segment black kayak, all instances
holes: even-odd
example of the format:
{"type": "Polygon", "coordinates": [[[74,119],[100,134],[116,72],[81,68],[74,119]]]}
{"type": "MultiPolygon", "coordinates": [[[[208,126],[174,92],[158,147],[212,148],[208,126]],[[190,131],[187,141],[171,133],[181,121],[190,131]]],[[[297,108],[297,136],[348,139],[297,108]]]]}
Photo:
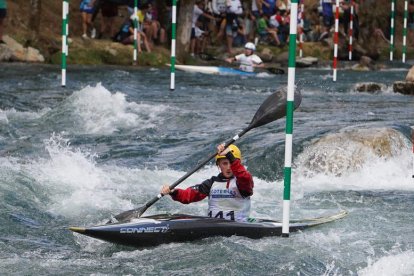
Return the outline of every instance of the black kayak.
{"type": "MultiPolygon", "coordinates": [[[[126,223],[113,223],[86,228],[78,227],[70,227],[69,229],[75,232],[95,238],[117,244],[136,247],[146,247],[175,242],[183,242],[192,241],[215,236],[242,236],[255,239],[271,236],[282,236],[282,222],[263,219],[251,219],[250,222],[239,222],[209,217],[180,214],[160,214],[158,215],[149,216],[138,218],[126,223]]],[[[346,211],[342,211],[333,215],[326,216],[308,219],[290,220],[290,232],[294,232],[337,220],[344,217],[349,213],[346,211]]]]}

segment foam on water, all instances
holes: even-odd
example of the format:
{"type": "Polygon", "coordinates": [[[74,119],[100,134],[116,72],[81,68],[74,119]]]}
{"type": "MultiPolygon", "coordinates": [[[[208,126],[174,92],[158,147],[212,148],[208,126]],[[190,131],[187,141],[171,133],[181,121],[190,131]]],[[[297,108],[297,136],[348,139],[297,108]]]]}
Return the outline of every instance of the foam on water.
{"type": "Polygon", "coordinates": [[[414,252],[411,250],[397,253],[388,253],[388,256],[383,256],[376,260],[368,259],[368,266],[365,268],[358,271],[358,275],[365,276],[377,276],[386,275],[403,276],[414,275],[414,252]]]}
{"type": "Polygon", "coordinates": [[[0,124],[7,124],[14,120],[33,120],[38,119],[45,114],[50,111],[50,108],[45,108],[41,110],[38,112],[28,112],[16,111],[13,107],[12,109],[4,110],[0,110],[0,124]]]}
{"type": "Polygon", "coordinates": [[[55,215],[73,218],[81,216],[91,216],[95,214],[97,210],[110,210],[114,208],[127,207],[131,207],[130,202],[119,197],[112,187],[116,186],[110,176],[110,172],[97,166],[94,160],[95,156],[87,152],[83,152],[78,149],[73,149],[67,140],[58,135],[54,135],[44,143],[49,158],[39,158],[20,165],[25,172],[34,179],[40,191],[45,194],[49,201],[43,203],[45,209],[55,215]]]}
{"type": "MultiPolygon", "coordinates": [[[[56,215],[74,219],[84,217],[82,221],[94,220],[98,218],[107,217],[112,213],[132,208],[144,203],[159,192],[161,184],[171,184],[186,173],[168,169],[159,170],[135,169],[110,165],[100,165],[95,162],[96,154],[72,147],[68,140],[58,135],[53,135],[50,139],[45,142],[45,149],[48,154],[48,158],[40,158],[28,161],[17,161],[13,158],[8,158],[6,162],[2,162],[2,168],[15,166],[17,170],[24,170],[46,194],[50,201],[44,203],[46,210],[56,215]]],[[[352,190],[414,190],[411,180],[411,154],[410,150],[395,151],[390,157],[385,158],[374,155],[368,155],[364,160],[364,165],[354,169],[341,171],[340,175],[335,176],[327,171],[309,173],[309,168],[302,163],[293,171],[292,200],[302,199],[304,194],[319,191],[352,190]]],[[[267,181],[254,177],[255,185],[255,194],[252,200],[252,217],[274,217],[280,213],[283,188],[283,181],[267,181]]],[[[204,214],[207,202],[187,206],[181,205],[164,198],[153,210],[158,211],[185,212],[199,214],[204,214]]],[[[214,166],[208,166],[194,174],[179,187],[184,188],[198,183],[218,173],[218,169],[214,166]]],[[[322,149],[318,147],[315,149],[305,150],[303,156],[309,156],[309,152],[322,149]]],[[[335,162],[345,162],[341,159],[335,162]]]]}
{"type": "Polygon", "coordinates": [[[167,106],[160,104],[156,106],[142,103],[128,102],[125,94],[120,92],[112,93],[99,83],[94,87],[88,86],[79,91],[74,92],[66,101],[67,109],[74,114],[78,121],[79,125],[78,131],[82,133],[93,134],[110,134],[121,129],[131,129],[136,128],[143,129],[155,127],[155,123],[159,119],[160,115],[167,110],[167,106]]]}

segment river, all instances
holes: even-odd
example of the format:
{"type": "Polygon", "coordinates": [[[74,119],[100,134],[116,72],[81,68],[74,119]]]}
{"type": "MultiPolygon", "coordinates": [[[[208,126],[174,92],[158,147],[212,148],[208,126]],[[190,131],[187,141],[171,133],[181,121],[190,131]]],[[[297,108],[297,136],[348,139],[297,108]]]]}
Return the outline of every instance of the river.
{"type": "MultiPolygon", "coordinates": [[[[264,99],[274,91],[286,87],[287,75],[251,77],[210,76],[177,72],[176,91],[169,92],[169,69],[98,66],[69,66],[67,88],[60,87],[60,70],[56,66],[17,64],[0,64],[0,270],[2,275],[335,275],[414,275],[414,188],[411,134],[414,123],[414,98],[392,92],[392,87],[373,94],[356,92],[354,86],[359,82],[376,81],[392,86],[393,81],[404,79],[407,69],[394,69],[372,72],[339,71],[337,83],[332,82],[331,71],[327,68],[297,70],[296,80],[303,97],[302,105],[294,114],[294,143],[291,207],[291,218],[314,217],[347,209],[349,215],[341,220],[292,234],[287,238],[274,237],[255,240],[242,237],[216,237],[188,243],[177,243],[138,249],[114,245],[70,232],[67,226],[89,226],[103,223],[112,215],[141,205],[157,194],[161,185],[172,183],[213,152],[217,144],[232,137],[247,125],[264,99]]],[[[283,118],[251,131],[237,143],[243,154],[243,162],[254,176],[255,188],[252,200],[252,217],[282,219],[282,210],[285,122],[283,118]]],[[[206,214],[206,201],[185,205],[163,198],[148,210],[145,214],[170,213],[206,214]]],[[[188,187],[218,173],[218,169],[211,163],[191,176],[179,187],[188,187]]]]}

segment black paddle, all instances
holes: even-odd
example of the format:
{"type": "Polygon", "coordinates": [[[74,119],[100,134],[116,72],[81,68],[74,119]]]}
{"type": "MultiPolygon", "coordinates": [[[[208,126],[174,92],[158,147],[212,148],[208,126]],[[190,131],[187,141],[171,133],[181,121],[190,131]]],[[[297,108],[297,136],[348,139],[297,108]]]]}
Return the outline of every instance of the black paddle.
{"type": "MultiPolygon", "coordinates": [[[[267,71],[272,74],[278,74],[276,75],[285,74],[285,70],[281,68],[275,67],[257,67],[257,69],[263,69],[267,71]]],[[[220,58],[215,57],[207,53],[201,53],[197,56],[201,57],[199,58],[206,61],[213,61],[211,60],[221,61],[225,62],[225,60],[220,58]]]]}
{"type": "MultiPolygon", "coordinates": [[[[249,125],[239,133],[224,144],[226,148],[237,140],[250,130],[264,125],[283,117],[286,115],[286,102],[287,96],[286,92],[278,91],[271,95],[265,100],[257,111],[249,125]]],[[[143,206],[138,208],[126,211],[119,214],[114,217],[118,222],[130,220],[130,219],[139,217],[151,206],[164,196],[159,194],[149,201],[143,206]]],[[[175,182],[169,186],[170,190],[174,189],[178,185],[206,164],[218,154],[215,152],[202,161],[202,162],[175,182]]],[[[301,104],[301,93],[295,93],[294,102],[295,109],[301,104]]],[[[112,219],[107,223],[113,223],[112,219]]]]}

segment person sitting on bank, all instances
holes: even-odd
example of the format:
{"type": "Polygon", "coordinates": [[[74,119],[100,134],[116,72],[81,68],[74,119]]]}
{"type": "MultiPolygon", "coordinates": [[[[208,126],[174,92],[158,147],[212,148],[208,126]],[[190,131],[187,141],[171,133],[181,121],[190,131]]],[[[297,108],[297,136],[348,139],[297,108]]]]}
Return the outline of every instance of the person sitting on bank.
{"type": "MultiPolygon", "coordinates": [[[[114,36],[113,41],[118,42],[119,42],[125,45],[134,44],[134,21],[136,17],[135,18],[133,14],[130,18],[125,21],[118,33],[114,36]]],[[[138,29],[137,32],[137,47],[138,53],[142,53],[141,42],[142,41],[148,53],[152,52],[151,51],[151,48],[149,44],[148,40],[144,32],[138,29]]]]}
{"type": "Polygon", "coordinates": [[[226,61],[230,63],[237,61],[240,63],[240,70],[247,72],[254,72],[254,68],[257,67],[263,68],[265,66],[264,65],[260,57],[255,54],[254,53],[256,49],[255,45],[253,43],[249,42],[245,44],[245,49],[243,54],[240,54],[234,57],[227,58],[226,61]]]}
{"type": "Polygon", "coordinates": [[[176,188],[171,191],[168,185],[164,185],[161,189],[161,194],[171,196],[173,200],[186,204],[203,200],[204,198],[208,197],[208,215],[209,217],[240,221],[247,221],[250,211],[250,198],[253,193],[253,189],[254,185],[252,176],[241,163],[242,156],[238,147],[234,145],[225,148],[223,143],[217,147],[216,164],[221,171],[218,175],[204,181],[200,184],[184,189],[180,189],[176,188]]]}

